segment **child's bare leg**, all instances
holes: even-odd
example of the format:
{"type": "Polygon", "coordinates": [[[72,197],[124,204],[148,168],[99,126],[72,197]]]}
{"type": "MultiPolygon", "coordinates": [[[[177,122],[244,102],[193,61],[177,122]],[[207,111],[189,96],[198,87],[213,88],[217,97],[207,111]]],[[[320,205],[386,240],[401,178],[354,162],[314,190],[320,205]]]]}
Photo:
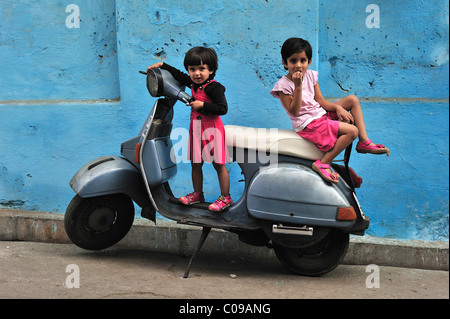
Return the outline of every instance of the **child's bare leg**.
{"type": "Polygon", "coordinates": [[[355,140],[358,135],[358,128],[350,124],[342,122],[339,122],[338,138],[334,146],[330,151],[326,152],[324,156],[321,160],[321,163],[326,164],[330,164],[343,150],[355,140]]]}
{"type": "Polygon", "coordinates": [[[358,136],[360,141],[364,143],[369,139],[367,133],[364,119],[362,110],[359,99],[354,95],[348,95],[336,103],[342,106],[351,113],[354,119],[354,125],[358,128],[359,132],[358,136]]]}
{"type": "Polygon", "coordinates": [[[228,196],[229,196],[229,192],[230,184],[229,175],[227,170],[225,164],[217,164],[213,162],[213,165],[217,173],[221,192],[221,195],[228,196]]]}
{"type": "Polygon", "coordinates": [[[203,174],[202,170],[203,162],[201,163],[193,163],[192,161],[191,165],[192,169],[191,173],[194,190],[194,191],[198,193],[202,193],[203,192],[202,187],[203,189],[203,174]]]}

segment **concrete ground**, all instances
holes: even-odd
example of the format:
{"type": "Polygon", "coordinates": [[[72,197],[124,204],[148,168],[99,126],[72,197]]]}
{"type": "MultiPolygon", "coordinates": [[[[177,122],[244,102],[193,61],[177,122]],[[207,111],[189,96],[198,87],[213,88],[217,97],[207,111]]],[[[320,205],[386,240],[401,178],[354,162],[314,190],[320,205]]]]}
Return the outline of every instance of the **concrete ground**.
{"type": "Polygon", "coordinates": [[[189,279],[181,279],[200,233],[200,229],[161,221],[156,225],[145,220],[137,220],[128,235],[118,245],[99,252],[86,251],[70,243],[64,231],[62,214],[37,213],[0,210],[0,286],[0,298],[149,298],[206,299],[326,299],[331,298],[396,299],[449,298],[448,253],[448,242],[399,241],[366,237],[352,237],[348,253],[342,264],[328,274],[314,278],[291,275],[280,263],[270,249],[251,246],[241,243],[234,234],[221,231],[212,231],[192,268],[189,279]]]}
{"type": "Polygon", "coordinates": [[[331,272],[321,277],[305,277],[292,275],[276,260],[263,260],[256,258],[249,258],[237,252],[234,256],[223,256],[201,253],[193,265],[189,278],[185,279],[181,278],[189,259],[174,253],[117,247],[113,247],[99,252],[85,251],[71,244],[58,244],[33,242],[3,241],[0,245],[0,298],[165,298],[188,299],[306,299],[350,298],[365,299],[371,298],[400,299],[449,298],[449,271],[442,271],[380,266],[375,270],[363,265],[341,265],[331,272]]]}

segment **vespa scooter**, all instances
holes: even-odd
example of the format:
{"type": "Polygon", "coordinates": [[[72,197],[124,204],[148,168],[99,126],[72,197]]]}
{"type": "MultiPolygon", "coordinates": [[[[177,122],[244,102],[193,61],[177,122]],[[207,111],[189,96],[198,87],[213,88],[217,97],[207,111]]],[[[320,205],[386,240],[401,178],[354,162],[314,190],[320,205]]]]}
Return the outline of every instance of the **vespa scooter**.
{"type": "Polygon", "coordinates": [[[342,260],[348,248],[350,234],[363,235],[371,220],[363,214],[354,190],[362,182],[349,166],[351,145],[345,150],[343,165],[333,162],[332,168],[340,174],[339,183],[331,184],[325,181],[311,168],[313,161],[324,156],[313,144],[301,138],[292,130],[265,129],[226,125],[226,139],[229,152],[242,171],[245,184],[243,194],[233,205],[223,212],[217,213],[208,210],[209,203],[201,203],[188,206],[182,205],[172,192],[168,181],[177,174],[177,166],[170,137],[175,102],[180,101],[188,105],[192,98],[184,91],[185,87],[175,80],[166,70],[153,69],[148,72],[139,71],[147,76],[147,89],[152,97],[158,97],[138,135],[122,143],[120,156],[102,156],[84,165],[71,179],[70,185],[76,194],[68,206],[65,215],[65,229],[72,242],[84,249],[99,250],[112,246],[124,237],[132,225],[134,217],[134,203],[142,208],[141,216],[156,222],[156,211],[166,218],[185,224],[200,226],[202,231],[198,244],[189,262],[184,277],[187,278],[193,262],[212,228],[222,229],[237,234],[240,241],[248,244],[273,248],[276,255],[283,265],[297,275],[318,276],[333,270],[342,260]]]}

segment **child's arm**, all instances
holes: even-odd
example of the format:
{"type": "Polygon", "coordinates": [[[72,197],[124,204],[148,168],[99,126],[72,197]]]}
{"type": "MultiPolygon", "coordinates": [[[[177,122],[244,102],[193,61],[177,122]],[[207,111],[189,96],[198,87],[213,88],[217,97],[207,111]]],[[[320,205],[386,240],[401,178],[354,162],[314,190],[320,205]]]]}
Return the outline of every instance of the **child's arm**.
{"type": "Polygon", "coordinates": [[[292,80],[294,83],[294,94],[292,95],[286,94],[280,91],[279,92],[279,97],[282,103],[286,109],[290,114],[294,116],[298,116],[301,108],[302,100],[302,87],[303,75],[301,72],[297,72],[292,75],[292,80]]]}
{"type": "Polygon", "coordinates": [[[227,101],[225,95],[225,87],[218,82],[212,82],[205,88],[205,92],[211,99],[213,103],[204,102],[202,109],[209,114],[216,115],[224,115],[227,113],[228,109],[227,101]]]}
{"type": "Polygon", "coordinates": [[[326,110],[330,112],[334,112],[337,114],[339,121],[345,122],[348,123],[353,123],[354,121],[353,117],[345,108],[338,104],[334,103],[331,102],[325,99],[322,94],[319,85],[318,81],[314,86],[314,90],[315,94],[314,98],[320,105],[322,107],[326,110]]]}

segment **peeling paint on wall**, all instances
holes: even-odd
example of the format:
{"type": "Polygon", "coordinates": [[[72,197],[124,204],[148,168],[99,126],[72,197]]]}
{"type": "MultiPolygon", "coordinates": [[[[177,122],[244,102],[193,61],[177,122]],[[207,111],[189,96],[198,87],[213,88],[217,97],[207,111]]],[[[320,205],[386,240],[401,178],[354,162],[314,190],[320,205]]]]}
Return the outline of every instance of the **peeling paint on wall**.
{"type": "Polygon", "coordinates": [[[380,11],[380,28],[368,28],[364,20],[370,14],[365,11],[367,2],[355,2],[344,10],[344,1],[320,1],[320,30],[325,31],[320,33],[320,73],[330,75],[332,81],[328,80],[322,81],[326,88],[328,96],[340,96],[350,93],[366,97],[388,97],[448,99],[449,95],[448,81],[442,80],[449,77],[448,56],[449,28],[449,4],[443,1],[431,3],[423,1],[401,2],[378,1],[376,4],[380,11]]]}

